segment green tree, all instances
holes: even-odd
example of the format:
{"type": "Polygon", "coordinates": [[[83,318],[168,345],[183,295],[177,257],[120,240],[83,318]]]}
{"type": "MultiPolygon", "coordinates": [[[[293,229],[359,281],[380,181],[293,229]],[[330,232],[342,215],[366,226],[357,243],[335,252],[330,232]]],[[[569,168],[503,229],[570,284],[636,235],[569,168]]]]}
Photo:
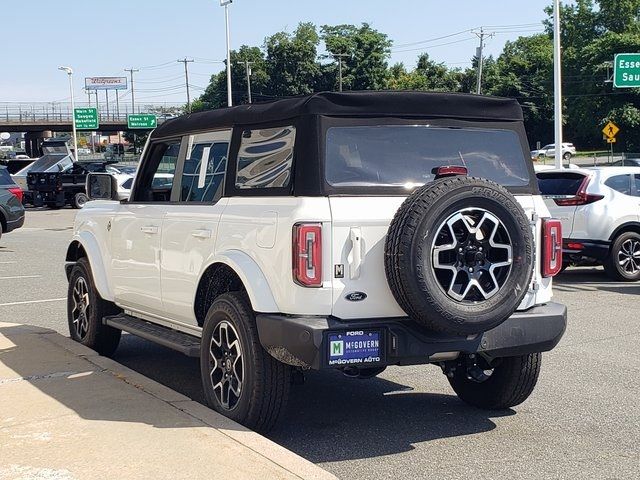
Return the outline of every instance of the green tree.
{"type": "Polygon", "coordinates": [[[266,61],[266,70],[268,74],[268,90],[270,95],[277,96],[297,95],[312,93],[320,80],[321,67],[317,59],[317,51],[320,39],[315,26],[311,23],[300,23],[292,35],[286,32],[279,32],[265,39],[266,61]]]}
{"type": "MultiPolygon", "coordinates": [[[[343,59],[343,90],[358,90],[381,89],[386,88],[389,71],[387,61],[392,43],[385,34],[373,29],[368,23],[364,23],[360,26],[348,25],[341,25],[333,26],[325,25],[321,27],[321,34],[328,53],[327,57],[333,59],[337,62],[337,54],[346,55],[343,59]]],[[[338,86],[338,68],[334,65],[325,69],[325,74],[332,78],[336,90],[338,86]]]]}

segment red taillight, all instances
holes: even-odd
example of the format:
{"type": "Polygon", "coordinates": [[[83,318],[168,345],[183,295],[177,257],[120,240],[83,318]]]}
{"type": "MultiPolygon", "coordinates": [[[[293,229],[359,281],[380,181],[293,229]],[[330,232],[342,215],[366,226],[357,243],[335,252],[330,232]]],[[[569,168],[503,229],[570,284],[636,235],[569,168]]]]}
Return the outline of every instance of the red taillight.
{"type": "Polygon", "coordinates": [[[542,273],[543,277],[552,277],[558,274],[562,267],[562,225],[560,221],[556,219],[543,219],[542,224],[542,241],[543,245],[542,260],[542,273]]]}
{"type": "Polygon", "coordinates": [[[589,204],[595,202],[604,198],[604,195],[592,194],[588,194],[586,191],[590,181],[590,177],[586,176],[582,182],[575,196],[567,198],[558,198],[554,199],[555,203],[559,206],[577,206],[589,204]]]}
{"type": "Polygon", "coordinates": [[[435,178],[438,179],[453,176],[466,176],[468,173],[468,169],[464,166],[442,166],[434,169],[433,173],[435,174],[435,178]]]}
{"type": "Polygon", "coordinates": [[[8,191],[12,194],[21,202],[22,202],[23,198],[23,192],[21,188],[19,187],[15,187],[13,188],[9,188],[8,191]]]}
{"type": "Polygon", "coordinates": [[[322,284],[322,239],[321,234],[322,228],[321,224],[313,223],[307,224],[296,224],[293,228],[293,273],[294,279],[298,284],[308,287],[320,287],[322,284]]]}

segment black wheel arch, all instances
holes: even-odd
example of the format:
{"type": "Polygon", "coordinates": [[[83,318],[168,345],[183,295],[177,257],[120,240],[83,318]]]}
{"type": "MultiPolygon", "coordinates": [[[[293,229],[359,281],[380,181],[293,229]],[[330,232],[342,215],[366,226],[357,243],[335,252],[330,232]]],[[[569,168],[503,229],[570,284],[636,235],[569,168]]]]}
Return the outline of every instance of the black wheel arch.
{"type": "Polygon", "coordinates": [[[199,327],[203,326],[208,310],[213,303],[220,295],[230,292],[246,292],[246,288],[238,274],[229,265],[219,262],[211,265],[204,272],[199,282],[196,292],[196,296],[194,300],[194,311],[199,327]]]}
{"type": "Polygon", "coordinates": [[[623,224],[616,228],[609,238],[610,242],[614,242],[617,237],[622,234],[628,232],[634,232],[640,235],[640,222],[628,222],[623,224]]]}

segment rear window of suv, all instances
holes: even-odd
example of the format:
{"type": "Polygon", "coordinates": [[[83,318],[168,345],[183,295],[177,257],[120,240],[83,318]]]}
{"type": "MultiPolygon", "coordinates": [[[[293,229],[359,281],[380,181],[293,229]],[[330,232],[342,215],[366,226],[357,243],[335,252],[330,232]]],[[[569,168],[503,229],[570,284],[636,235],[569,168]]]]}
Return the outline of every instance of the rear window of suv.
{"type": "Polygon", "coordinates": [[[553,195],[572,196],[576,195],[585,177],[584,175],[576,173],[564,173],[555,172],[551,173],[538,173],[537,175],[540,192],[544,195],[553,195]]]}
{"type": "Polygon", "coordinates": [[[508,187],[528,186],[530,182],[529,170],[518,134],[511,130],[468,128],[431,127],[426,125],[377,125],[365,126],[332,127],[327,130],[325,175],[327,182],[334,187],[361,187],[365,186],[410,188],[427,183],[435,178],[433,171],[436,167],[456,165],[467,167],[469,175],[486,178],[508,187]]]}
{"type": "Polygon", "coordinates": [[[8,172],[7,168],[0,166],[0,186],[9,186],[9,185],[13,186],[15,185],[9,173],[8,172]]]}

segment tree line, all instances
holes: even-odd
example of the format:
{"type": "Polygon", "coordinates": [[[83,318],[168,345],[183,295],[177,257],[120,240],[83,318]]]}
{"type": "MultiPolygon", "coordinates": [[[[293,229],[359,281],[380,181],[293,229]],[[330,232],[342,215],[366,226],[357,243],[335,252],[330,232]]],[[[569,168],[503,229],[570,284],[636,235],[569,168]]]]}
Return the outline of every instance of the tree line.
{"type": "MultiPolygon", "coordinates": [[[[430,58],[427,53],[419,54],[415,68],[408,68],[403,63],[388,64],[393,41],[386,34],[365,23],[361,25],[325,25],[318,28],[311,23],[300,23],[293,32],[278,32],[266,38],[262,46],[243,46],[231,52],[232,90],[234,104],[246,103],[248,99],[246,71],[247,64],[251,69],[251,89],[254,102],[339,88],[339,58],[342,62],[342,84],[344,90],[416,90],[471,93],[475,91],[478,59],[474,57],[469,68],[451,68],[430,58]]],[[[640,89],[614,89],[611,80],[615,53],[640,52],[640,0],[577,0],[572,4],[562,6],[564,133],[566,141],[571,141],[580,149],[605,149],[601,129],[610,119],[621,128],[617,149],[640,152],[640,89]]],[[[553,41],[552,9],[547,7],[543,33],[519,37],[506,43],[499,56],[484,58],[483,94],[513,97],[522,105],[530,142],[553,142],[553,41]]],[[[192,105],[193,111],[223,107],[227,104],[226,70],[213,75],[205,91],[192,105]]]]}

